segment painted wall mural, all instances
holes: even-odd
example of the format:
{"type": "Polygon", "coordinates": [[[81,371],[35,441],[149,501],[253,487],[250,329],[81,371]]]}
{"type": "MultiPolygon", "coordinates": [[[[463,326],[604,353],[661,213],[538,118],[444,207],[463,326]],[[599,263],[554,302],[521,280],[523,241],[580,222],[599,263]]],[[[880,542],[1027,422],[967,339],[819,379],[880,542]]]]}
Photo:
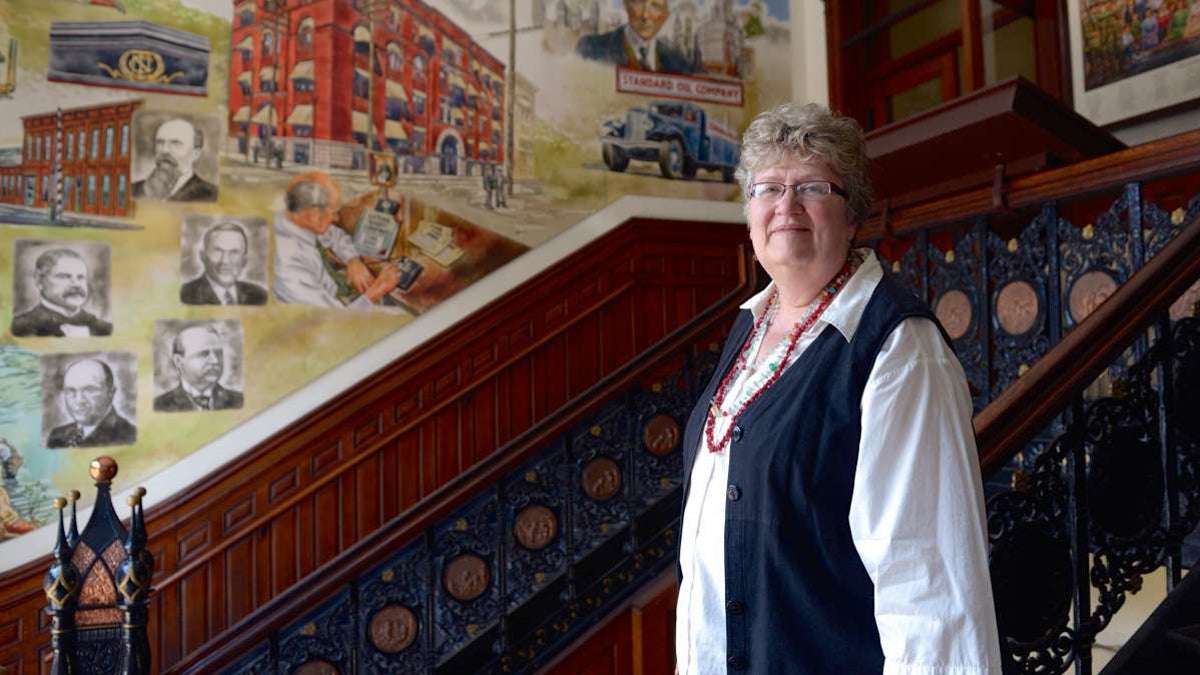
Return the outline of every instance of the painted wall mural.
{"type": "Polygon", "coordinates": [[[132,484],[189,455],[496,269],[626,194],[730,201],[741,131],[756,111],[791,97],[788,0],[120,0],[7,0],[0,4],[0,276],[0,469],[0,548],[49,520],[49,496],[70,486],[99,448],[115,456],[132,484]]]}

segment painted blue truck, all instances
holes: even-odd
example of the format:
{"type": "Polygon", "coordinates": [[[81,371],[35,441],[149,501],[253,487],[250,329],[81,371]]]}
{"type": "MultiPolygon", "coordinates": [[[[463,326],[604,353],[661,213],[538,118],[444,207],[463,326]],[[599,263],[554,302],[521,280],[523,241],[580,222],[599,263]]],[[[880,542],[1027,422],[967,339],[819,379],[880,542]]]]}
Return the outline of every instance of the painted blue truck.
{"type": "Polygon", "coordinates": [[[654,101],[647,106],[630,108],[624,119],[605,122],[601,144],[604,163],[611,171],[624,172],[631,160],[657,162],[664,177],[693,179],[699,170],[719,171],[724,182],[732,182],[741,147],[735,135],[726,127],[708,116],[703,108],[692,103],[673,101],[654,101]]]}

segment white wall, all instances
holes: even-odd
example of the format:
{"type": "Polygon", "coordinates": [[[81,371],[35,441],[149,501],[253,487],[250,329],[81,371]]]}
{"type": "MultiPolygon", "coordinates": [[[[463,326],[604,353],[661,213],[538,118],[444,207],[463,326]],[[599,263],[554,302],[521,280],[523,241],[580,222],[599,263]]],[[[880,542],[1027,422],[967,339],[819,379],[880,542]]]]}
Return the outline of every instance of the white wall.
{"type": "Polygon", "coordinates": [[[829,96],[825,25],[825,3],[820,0],[790,0],[793,97],[798,102],[811,102],[829,105],[829,96]]]}

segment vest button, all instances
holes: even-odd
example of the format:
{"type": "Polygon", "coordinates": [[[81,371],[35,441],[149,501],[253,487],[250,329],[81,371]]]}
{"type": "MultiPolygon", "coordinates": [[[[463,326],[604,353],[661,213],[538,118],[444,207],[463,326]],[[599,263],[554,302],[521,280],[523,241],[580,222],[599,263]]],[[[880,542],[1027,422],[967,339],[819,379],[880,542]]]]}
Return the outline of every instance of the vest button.
{"type": "Polygon", "coordinates": [[[736,615],[740,615],[744,613],[746,608],[742,602],[737,600],[731,600],[727,602],[727,611],[731,614],[736,615]]]}
{"type": "Polygon", "coordinates": [[[729,484],[727,488],[727,497],[729,501],[738,501],[741,496],[741,491],[738,486],[733,484],[729,484]]]}
{"type": "Polygon", "coordinates": [[[742,439],[743,432],[742,428],[739,426],[734,426],[731,431],[731,437],[733,442],[738,442],[742,439]]]}
{"type": "Polygon", "coordinates": [[[732,656],[727,659],[728,666],[735,670],[743,670],[746,668],[746,664],[745,660],[741,657],[737,656],[732,656]]]}

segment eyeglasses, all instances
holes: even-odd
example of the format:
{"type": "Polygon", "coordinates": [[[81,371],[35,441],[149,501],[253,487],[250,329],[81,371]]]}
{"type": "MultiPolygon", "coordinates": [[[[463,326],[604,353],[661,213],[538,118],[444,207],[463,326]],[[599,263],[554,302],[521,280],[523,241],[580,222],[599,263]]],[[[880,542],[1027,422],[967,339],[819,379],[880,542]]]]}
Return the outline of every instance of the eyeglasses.
{"type": "Polygon", "coordinates": [[[814,202],[824,199],[833,193],[847,199],[849,194],[842,188],[829,181],[806,181],[795,184],[787,184],[775,182],[761,182],[750,185],[748,192],[749,198],[772,202],[778,201],[791,190],[804,202],[814,202]]]}

